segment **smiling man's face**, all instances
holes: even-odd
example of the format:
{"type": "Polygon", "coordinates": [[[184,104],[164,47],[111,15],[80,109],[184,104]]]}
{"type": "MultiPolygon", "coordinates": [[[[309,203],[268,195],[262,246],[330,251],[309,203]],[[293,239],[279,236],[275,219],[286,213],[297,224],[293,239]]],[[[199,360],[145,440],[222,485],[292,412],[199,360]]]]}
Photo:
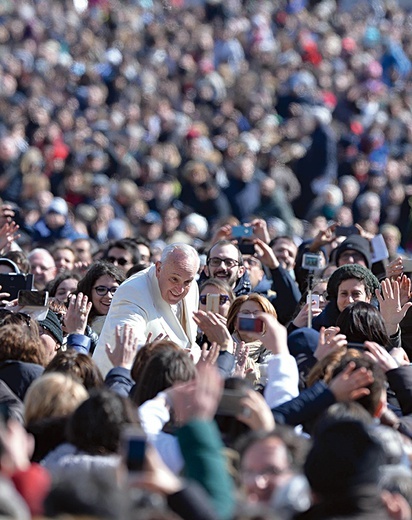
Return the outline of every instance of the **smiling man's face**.
{"type": "Polygon", "coordinates": [[[236,286],[238,279],[245,273],[245,267],[239,264],[239,252],[235,245],[228,244],[223,245],[215,245],[210,251],[208,260],[208,264],[205,268],[206,274],[211,278],[221,279],[227,282],[232,289],[236,286]],[[231,263],[234,265],[226,265],[231,263]]]}
{"type": "Polygon", "coordinates": [[[156,262],[156,275],[158,282],[161,295],[164,301],[170,305],[174,305],[180,302],[188,293],[197,273],[198,265],[192,262],[188,258],[184,258],[178,255],[171,255],[166,262],[156,262]]]}

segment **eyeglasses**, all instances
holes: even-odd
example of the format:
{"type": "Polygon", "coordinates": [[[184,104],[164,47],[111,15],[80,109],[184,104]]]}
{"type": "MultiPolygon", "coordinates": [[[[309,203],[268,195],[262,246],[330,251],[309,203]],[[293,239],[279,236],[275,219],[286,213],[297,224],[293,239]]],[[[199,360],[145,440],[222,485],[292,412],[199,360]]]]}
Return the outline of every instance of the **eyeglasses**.
{"type": "Polygon", "coordinates": [[[212,267],[219,267],[222,263],[229,269],[239,265],[238,261],[233,259],[227,258],[226,258],[213,257],[208,259],[208,264],[212,267]]]}
{"type": "Polygon", "coordinates": [[[108,258],[107,256],[107,261],[113,264],[117,263],[117,264],[121,266],[125,266],[129,261],[127,259],[122,257],[118,258],[110,256],[108,258]]]}
{"type": "Polygon", "coordinates": [[[256,266],[260,265],[260,261],[256,258],[252,257],[246,258],[244,256],[243,261],[243,262],[245,266],[247,265],[252,266],[256,266]]]}
{"type": "Polygon", "coordinates": [[[107,287],[102,285],[100,285],[93,288],[99,296],[105,296],[109,291],[113,296],[116,291],[117,291],[118,287],[116,286],[114,286],[110,288],[107,287]]]}
{"type": "MultiPolygon", "coordinates": [[[[224,294],[219,294],[219,305],[223,305],[227,302],[229,301],[229,296],[224,294]]],[[[207,295],[206,293],[205,295],[201,295],[199,296],[199,300],[202,305],[206,305],[207,295]]]]}

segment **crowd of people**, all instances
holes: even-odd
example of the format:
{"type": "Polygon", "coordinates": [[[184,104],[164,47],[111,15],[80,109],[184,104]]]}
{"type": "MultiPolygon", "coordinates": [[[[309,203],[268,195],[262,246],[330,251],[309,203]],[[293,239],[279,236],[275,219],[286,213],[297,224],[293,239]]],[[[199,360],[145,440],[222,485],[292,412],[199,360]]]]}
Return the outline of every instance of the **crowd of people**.
{"type": "Polygon", "coordinates": [[[412,7],[396,0],[34,0],[0,2],[0,513],[6,517],[209,520],[346,518],[406,520],[412,518],[412,294],[411,143],[412,7]],[[19,303],[19,290],[31,290],[46,300],[35,308],[19,303]]]}

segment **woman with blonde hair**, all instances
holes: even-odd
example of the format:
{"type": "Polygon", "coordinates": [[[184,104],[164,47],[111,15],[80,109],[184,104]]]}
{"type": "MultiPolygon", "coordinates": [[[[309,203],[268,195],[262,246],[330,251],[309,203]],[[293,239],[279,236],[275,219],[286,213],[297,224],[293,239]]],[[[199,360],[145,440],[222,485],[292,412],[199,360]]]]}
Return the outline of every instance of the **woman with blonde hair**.
{"type": "Polygon", "coordinates": [[[38,462],[44,458],[47,453],[66,440],[65,434],[67,419],[81,403],[88,398],[88,392],[80,382],[62,373],[48,373],[35,380],[27,391],[24,401],[25,407],[24,417],[27,431],[35,437],[35,448],[32,460],[38,462]]]}

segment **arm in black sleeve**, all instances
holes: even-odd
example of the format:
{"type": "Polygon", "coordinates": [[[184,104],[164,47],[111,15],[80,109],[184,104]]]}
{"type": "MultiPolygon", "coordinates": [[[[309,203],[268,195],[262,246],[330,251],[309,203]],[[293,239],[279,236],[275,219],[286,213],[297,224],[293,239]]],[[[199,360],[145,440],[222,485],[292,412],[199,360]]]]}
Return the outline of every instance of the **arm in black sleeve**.
{"type": "Polygon", "coordinates": [[[118,394],[124,397],[128,397],[132,388],[135,384],[130,374],[130,370],[122,367],[115,367],[109,371],[106,377],[104,382],[105,386],[109,388],[118,394]]]}
{"type": "Polygon", "coordinates": [[[335,397],[324,382],[319,382],[300,393],[297,397],[273,409],[272,412],[277,423],[295,426],[311,421],[314,419],[331,405],[335,403],[335,397]]]}
{"type": "Polygon", "coordinates": [[[293,316],[297,305],[301,299],[301,294],[297,285],[287,270],[280,266],[279,267],[270,271],[272,279],[272,290],[276,292],[276,298],[270,299],[276,310],[278,315],[279,322],[285,324],[289,322],[293,316]]]}
{"type": "Polygon", "coordinates": [[[390,387],[395,394],[401,408],[403,415],[407,415],[412,414],[412,365],[405,365],[386,372],[386,376],[390,387]]]}
{"type": "Polygon", "coordinates": [[[169,508],[179,515],[184,520],[216,520],[218,519],[210,503],[210,500],[204,489],[194,482],[185,482],[185,486],[179,491],[171,495],[167,495],[167,501],[169,508]]]}

